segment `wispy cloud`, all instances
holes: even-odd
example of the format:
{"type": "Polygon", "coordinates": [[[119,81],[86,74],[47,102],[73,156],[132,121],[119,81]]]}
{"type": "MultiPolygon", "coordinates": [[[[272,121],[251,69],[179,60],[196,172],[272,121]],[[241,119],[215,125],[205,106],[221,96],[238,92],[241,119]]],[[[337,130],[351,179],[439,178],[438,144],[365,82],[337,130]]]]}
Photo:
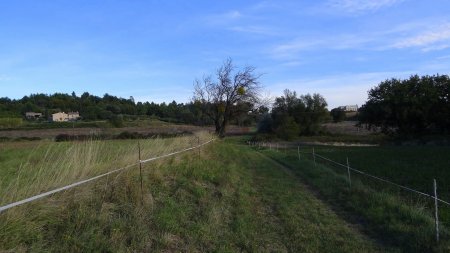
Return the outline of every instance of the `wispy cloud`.
{"type": "Polygon", "coordinates": [[[316,50],[322,50],[326,49],[333,50],[359,49],[363,47],[374,40],[371,36],[363,36],[356,34],[342,34],[340,35],[330,35],[313,38],[305,36],[295,39],[291,41],[279,44],[274,46],[270,52],[273,57],[279,59],[289,59],[296,58],[297,54],[303,51],[316,50]]]}
{"type": "Polygon", "coordinates": [[[404,1],[405,0],[329,0],[327,3],[328,6],[334,9],[339,10],[343,12],[354,14],[377,11],[378,9],[389,7],[404,1]]]}
{"type": "Polygon", "coordinates": [[[276,29],[264,26],[253,25],[249,25],[245,26],[234,26],[228,29],[232,31],[245,33],[250,34],[270,35],[275,35],[279,34],[276,29]]]}
{"type": "Polygon", "coordinates": [[[236,21],[239,20],[245,16],[239,11],[237,10],[232,10],[222,13],[221,13],[209,15],[206,18],[206,22],[209,24],[217,25],[218,24],[228,24],[236,21]]]}
{"type": "Polygon", "coordinates": [[[424,51],[439,50],[444,49],[450,47],[450,23],[446,23],[439,26],[432,28],[425,32],[415,35],[409,37],[401,40],[393,44],[392,47],[402,49],[402,48],[419,47],[424,51]]]}
{"type": "Polygon", "coordinates": [[[303,52],[311,52],[317,50],[358,50],[381,51],[411,48],[418,48],[424,52],[442,50],[450,48],[450,23],[448,20],[430,19],[431,20],[416,21],[408,23],[403,23],[392,26],[388,29],[378,30],[366,30],[356,31],[352,33],[330,34],[303,35],[293,39],[276,44],[268,51],[271,57],[275,59],[289,60],[298,59],[303,52]]]}

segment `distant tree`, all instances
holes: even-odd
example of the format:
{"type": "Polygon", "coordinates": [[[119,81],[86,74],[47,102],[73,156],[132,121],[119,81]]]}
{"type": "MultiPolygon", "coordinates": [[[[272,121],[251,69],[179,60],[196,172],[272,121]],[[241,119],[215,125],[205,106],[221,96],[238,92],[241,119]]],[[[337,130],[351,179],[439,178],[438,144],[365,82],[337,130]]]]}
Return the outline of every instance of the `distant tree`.
{"type": "Polygon", "coordinates": [[[123,116],[121,115],[112,115],[111,120],[110,118],[110,123],[115,127],[122,127],[123,125],[123,116]]]}
{"type": "Polygon", "coordinates": [[[284,95],[275,99],[271,113],[273,121],[272,129],[279,137],[288,139],[298,135],[307,134],[305,135],[317,134],[321,129],[320,124],[325,121],[326,121],[329,116],[328,111],[326,108],[327,104],[324,98],[319,94],[313,94],[312,96],[309,94],[298,97],[296,91],[284,90],[284,95]]]}
{"type": "Polygon", "coordinates": [[[346,117],[346,115],[345,111],[339,108],[335,108],[330,111],[330,114],[333,119],[333,122],[337,123],[338,122],[344,121],[346,117]]]}
{"type": "Polygon", "coordinates": [[[255,74],[255,67],[247,66],[240,70],[236,70],[236,68],[233,64],[231,59],[227,59],[217,71],[215,80],[210,76],[206,76],[201,80],[195,80],[194,87],[194,102],[201,106],[202,110],[214,123],[216,133],[221,137],[225,137],[226,127],[233,118],[240,113],[242,109],[238,104],[245,103],[255,104],[257,102],[261,86],[259,82],[260,75],[255,74]]]}
{"type": "Polygon", "coordinates": [[[392,79],[382,82],[368,92],[368,100],[360,109],[359,118],[360,124],[366,124],[369,128],[376,127],[380,127],[383,132],[390,134],[397,134],[407,136],[434,133],[441,133],[448,134],[450,131],[450,80],[447,75],[421,76],[415,75],[406,80],[392,79]]]}

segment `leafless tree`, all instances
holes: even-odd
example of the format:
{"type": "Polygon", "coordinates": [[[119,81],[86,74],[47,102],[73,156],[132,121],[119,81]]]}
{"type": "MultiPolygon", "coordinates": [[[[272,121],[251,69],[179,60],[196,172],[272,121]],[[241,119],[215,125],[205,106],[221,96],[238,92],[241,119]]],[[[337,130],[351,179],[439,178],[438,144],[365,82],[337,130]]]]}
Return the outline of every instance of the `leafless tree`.
{"type": "Polygon", "coordinates": [[[221,137],[225,137],[226,128],[231,119],[241,112],[242,108],[249,108],[244,106],[239,106],[245,103],[256,104],[261,90],[259,79],[261,75],[255,74],[255,68],[251,66],[247,66],[242,69],[238,69],[233,65],[232,61],[229,57],[216,72],[216,81],[210,76],[204,76],[201,80],[197,79],[194,82],[194,95],[193,99],[196,104],[200,105],[204,113],[214,121],[216,134],[221,137]]]}

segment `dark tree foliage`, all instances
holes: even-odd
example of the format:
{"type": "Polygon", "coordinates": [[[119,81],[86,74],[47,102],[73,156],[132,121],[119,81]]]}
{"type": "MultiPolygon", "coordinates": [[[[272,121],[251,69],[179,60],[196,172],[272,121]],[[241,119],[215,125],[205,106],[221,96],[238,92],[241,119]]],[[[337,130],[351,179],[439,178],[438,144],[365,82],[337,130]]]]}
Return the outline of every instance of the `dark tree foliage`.
{"type": "Polygon", "coordinates": [[[392,79],[381,82],[378,86],[371,89],[368,93],[368,101],[360,109],[359,118],[360,124],[366,124],[368,128],[379,127],[384,133],[410,136],[428,134],[449,134],[450,130],[450,102],[449,98],[450,86],[450,78],[446,75],[421,76],[415,75],[406,80],[392,79]]]}
{"type": "MultiPolygon", "coordinates": [[[[273,106],[271,114],[272,118],[271,127],[274,132],[280,137],[286,139],[294,138],[299,135],[308,135],[317,134],[321,129],[320,124],[329,118],[329,114],[327,108],[327,104],[324,98],[319,94],[313,94],[312,96],[309,94],[298,97],[296,91],[284,90],[284,96],[277,97],[273,106]]],[[[262,129],[267,129],[269,121],[265,119],[262,129]]]]}
{"type": "Polygon", "coordinates": [[[330,114],[332,118],[334,123],[340,122],[346,119],[346,115],[345,111],[339,108],[335,108],[330,111],[330,114]]]}
{"type": "MultiPolygon", "coordinates": [[[[0,117],[15,118],[24,117],[26,112],[42,112],[44,116],[41,120],[47,121],[53,113],[62,111],[66,112],[73,111],[78,111],[83,120],[109,120],[114,126],[122,126],[124,121],[135,118],[139,116],[154,117],[166,121],[177,123],[184,123],[198,125],[210,125],[214,123],[204,112],[200,106],[192,102],[184,104],[173,101],[169,104],[163,103],[159,104],[152,102],[135,102],[133,97],[126,99],[106,94],[102,97],[96,96],[85,92],[78,97],[73,91],[72,94],[55,93],[51,95],[43,94],[34,94],[15,100],[7,98],[0,98],[0,117]]],[[[238,117],[233,119],[230,123],[241,125],[246,125],[255,123],[259,115],[258,111],[252,111],[252,105],[244,103],[234,104],[232,109],[238,117]]]]}

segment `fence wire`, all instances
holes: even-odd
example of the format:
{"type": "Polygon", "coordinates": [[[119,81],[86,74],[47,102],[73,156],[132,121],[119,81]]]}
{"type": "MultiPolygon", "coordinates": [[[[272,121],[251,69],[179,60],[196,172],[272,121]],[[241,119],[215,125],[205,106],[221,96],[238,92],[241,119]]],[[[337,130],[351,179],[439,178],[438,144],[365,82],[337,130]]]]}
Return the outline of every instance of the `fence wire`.
{"type": "MultiPolygon", "coordinates": [[[[355,172],[368,177],[387,183],[405,190],[419,194],[430,198],[435,199],[440,202],[449,206],[450,206],[450,202],[443,200],[444,199],[435,198],[435,196],[413,189],[409,187],[405,186],[399,184],[383,178],[375,176],[357,169],[353,168],[349,166],[335,161],[331,159],[318,154],[315,151],[314,153],[308,152],[300,152],[298,153],[305,154],[314,155],[314,156],[322,159],[342,167],[347,168],[351,171],[355,172]]],[[[267,143],[262,143],[262,145],[260,145],[253,143],[249,143],[249,145],[263,147],[267,147],[267,143]]],[[[271,144],[268,145],[271,146],[271,144]]]]}
{"type": "Polygon", "coordinates": [[[74,187],[80,185],[93,181],[98,179],[130,168],[137,165],[164,158],[168,157],[185,152],[199,148],[215,140],[216,139],[212,139],[208,141],[198,145],[178,151],[163,155],[139,161],[121,168],[116,169],[100,175],[87,179],[68,185],[49,191],[18,201],[0,207],[0,213],[8,209],[30,202],[37,200],[42,198],[74,187]]]}

